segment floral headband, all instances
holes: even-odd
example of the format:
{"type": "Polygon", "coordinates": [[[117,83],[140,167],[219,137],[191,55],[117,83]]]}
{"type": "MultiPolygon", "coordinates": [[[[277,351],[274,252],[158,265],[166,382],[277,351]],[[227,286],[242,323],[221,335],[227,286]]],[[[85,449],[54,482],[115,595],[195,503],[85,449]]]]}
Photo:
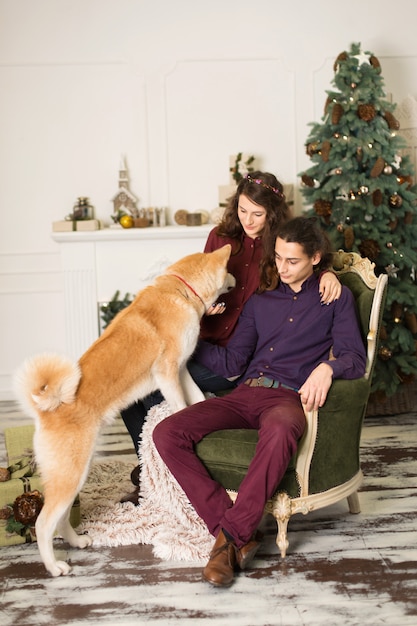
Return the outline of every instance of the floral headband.
{"type": "Polygon", "coordinates": [[[246,174],[245,179],[250,183],[252,183],[260,185],[265,188],[268,189],[277,195],[283,198],[285,196],[284,195],[281,190],[270,185],[259,179],[252,178],[250,174],[246,174]]]}

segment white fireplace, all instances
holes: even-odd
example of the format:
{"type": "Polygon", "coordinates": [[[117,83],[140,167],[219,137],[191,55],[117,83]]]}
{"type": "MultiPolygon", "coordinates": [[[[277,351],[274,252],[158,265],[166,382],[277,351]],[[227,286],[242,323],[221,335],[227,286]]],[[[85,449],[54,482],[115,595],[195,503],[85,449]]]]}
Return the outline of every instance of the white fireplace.
{"type": "Polygon", "coordinates": [[[124,229],[110,228],[89,232],[53,232],[52,237],[59,245],[64,281],[66,348],[68,356],[78,359],[99,335],[99,311],[100,303],[109,301],[119,289],[122,299],[126,292],[134,295],[145,286],[168,265],[189,254],[203,250],[208,234],[214,225],[209,224],[202,226],[174,226],[124,229]]]}

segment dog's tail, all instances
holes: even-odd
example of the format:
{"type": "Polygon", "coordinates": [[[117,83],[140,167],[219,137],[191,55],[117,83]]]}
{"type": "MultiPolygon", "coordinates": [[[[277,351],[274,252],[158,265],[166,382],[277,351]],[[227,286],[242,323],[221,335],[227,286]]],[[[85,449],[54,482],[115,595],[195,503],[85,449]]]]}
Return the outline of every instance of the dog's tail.
{"type": "Polygon", "coordinates": [[[35,416],[37,409],[43,411],[55,411],[62,403],[71,404],[74,400],[81,376],[79,364],[64,356],[52,354],[41,354],[26,360],[16,373],[14,379],[14,386],[17,397],[29,412],[35,416]]]}

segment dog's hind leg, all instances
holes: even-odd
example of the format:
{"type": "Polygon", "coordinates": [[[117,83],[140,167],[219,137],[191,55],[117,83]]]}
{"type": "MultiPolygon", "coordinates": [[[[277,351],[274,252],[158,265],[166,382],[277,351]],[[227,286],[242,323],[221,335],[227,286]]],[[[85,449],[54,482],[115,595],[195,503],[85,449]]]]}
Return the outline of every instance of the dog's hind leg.
{"type": "Polygon", "coordinates": [[[62,502],[57,505],[50,506],[47,499],[35,524],[37,541],[40,554],[43,562],[47,570],[54,576],[66,575],[70,573],[71,569],[70,565],[64,561],[57,561],[54,554],[53,545],[53,538],[55,530],[60,521],[68,511],[68,506],[66,502],[62,502]]]}

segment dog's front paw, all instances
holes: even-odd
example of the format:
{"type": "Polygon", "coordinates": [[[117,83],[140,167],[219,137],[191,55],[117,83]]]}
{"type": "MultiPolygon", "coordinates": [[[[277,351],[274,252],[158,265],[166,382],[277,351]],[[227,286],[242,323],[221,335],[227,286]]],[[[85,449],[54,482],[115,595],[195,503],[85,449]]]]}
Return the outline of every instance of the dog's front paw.
{"type": "Polygon", "coordinates": [[[47,568],[51,575],[55,577],[57,577],[63,575],[68,575],[72,570],[71,566],[69,564],[64,561],[55,561],[55,563],[47,568]]]}

